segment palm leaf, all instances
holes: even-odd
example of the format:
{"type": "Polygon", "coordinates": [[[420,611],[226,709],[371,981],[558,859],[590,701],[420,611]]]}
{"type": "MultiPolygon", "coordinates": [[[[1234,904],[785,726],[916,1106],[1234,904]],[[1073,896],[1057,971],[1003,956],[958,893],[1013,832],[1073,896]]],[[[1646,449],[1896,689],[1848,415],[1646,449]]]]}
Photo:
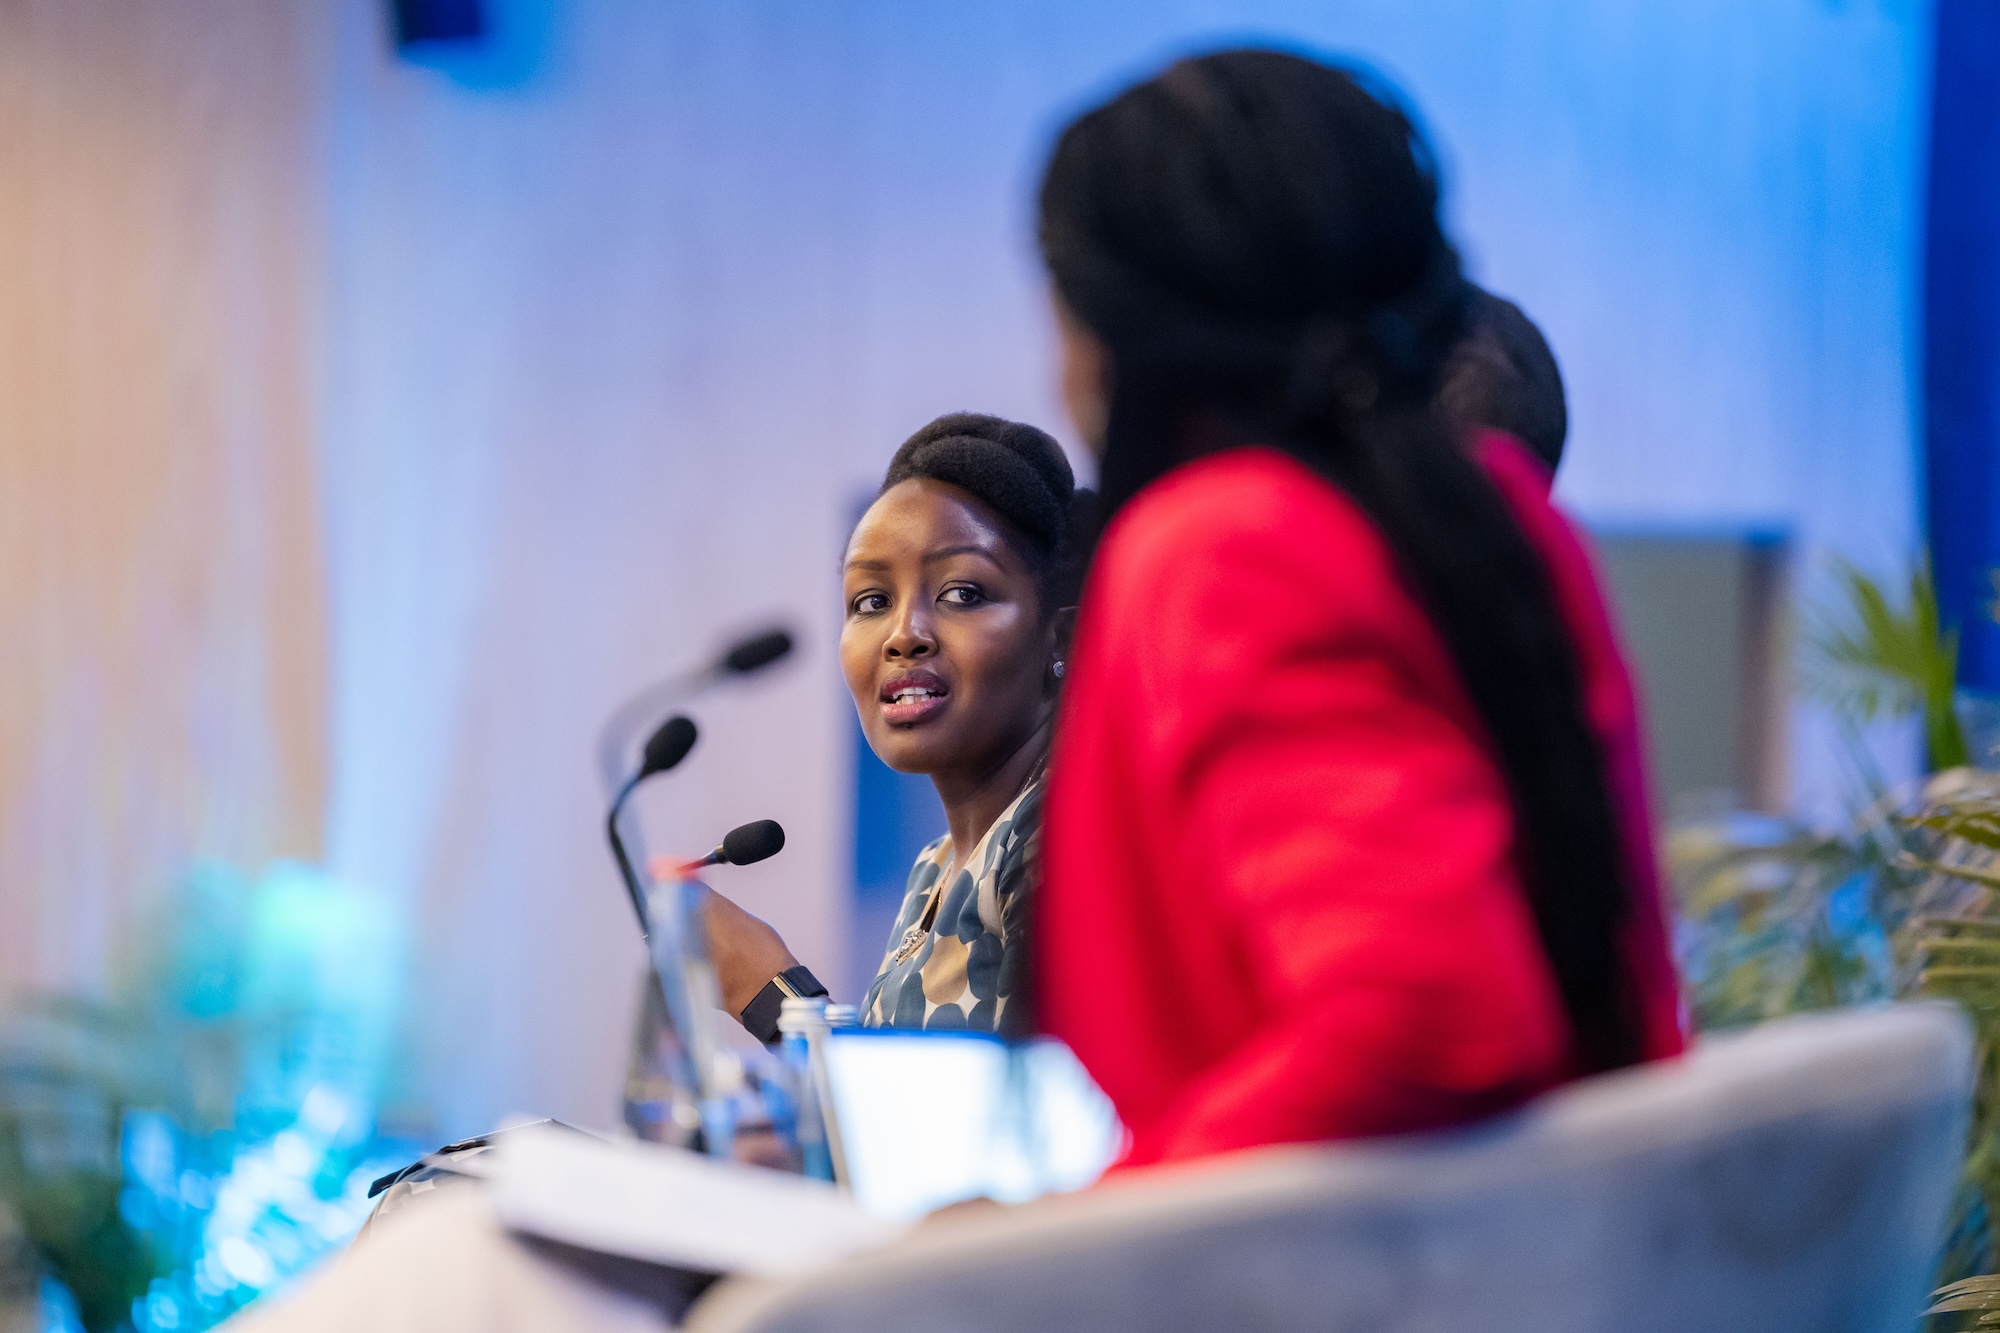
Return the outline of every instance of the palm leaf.
{"type": "Polygon", "coordinates": [[[1933,1304],[1923,1312],[1924,1316],[1960,1311],[2000,1309],[2000,1276],[1990,1275],[1965,1279],[1940,1288],[1933,1293],[1933,1304]]]}
{"type": "Polygon", "coordinates": [[[1929,829],[1992,850],[2000,850],[2000,812],[1989,801],[1966,805],[1947,803],[1906,822],[1912,825],[1929,829]]]}
{"type": "Polygon", "coordinates": [[[1832,574],[1842,606],[1821,605],[1809,618],[1801,676],[1803,689],[1837,714],[1860,724],[1917,712],[1923,719],[1930,768],[1935,771],[1967,764],[1970,755],[1954,706],[1958,649],[1958,631],[1942,626],[1934,583],[1927,562],[1912,570],[1906,603],[1895,606],[1881,585],[1846,561],[1837,559],[1832,574]]]}
{"type": "Polygon", "coordinates": [[[2000,888],[2000,873],[1990,869],[1948,864],[1933,859],[1906,855],[1898,858],[1896,864],[1901,868],[1956,878],[1994,888],[2000,888]]]}

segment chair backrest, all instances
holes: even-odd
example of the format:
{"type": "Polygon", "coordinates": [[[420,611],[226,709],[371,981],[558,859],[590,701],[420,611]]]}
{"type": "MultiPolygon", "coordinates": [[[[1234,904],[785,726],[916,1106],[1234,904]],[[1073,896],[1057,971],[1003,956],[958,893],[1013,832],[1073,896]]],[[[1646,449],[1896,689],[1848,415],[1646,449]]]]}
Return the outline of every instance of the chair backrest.
{"type": "Polygon", "coordinates": [[[1966,1133],[1972,1071],[1970,1028],[1954,1009],[1907,1005],[1786,1020],[1701,1044],[1685,1059],[1582,1081],[1494,1122],[1440,1136],[1265,1150],[1114,1179],[1082,1194],[923,1228],[898,1245],[788,1283],[724,1282],[693,1310],[687,1327],[700,1333],[891,1333],[902,1328],[977,1333],[1023,1330],[1415,1330],[1541,1333],[1772,1333],[1909,1333],[1931,1275],[1966,1133]]]}

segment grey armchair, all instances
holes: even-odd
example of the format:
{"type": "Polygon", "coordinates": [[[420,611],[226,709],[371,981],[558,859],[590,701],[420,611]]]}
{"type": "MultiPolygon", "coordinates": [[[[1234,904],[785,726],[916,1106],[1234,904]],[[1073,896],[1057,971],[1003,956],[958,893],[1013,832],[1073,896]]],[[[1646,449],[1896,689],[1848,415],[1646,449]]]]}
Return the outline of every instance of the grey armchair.
{"type": "Polygon", "coordinates": [[[1683,1061],[1584,1081],[1499,1121],[1458,1133],[1403,1140],[1262,1151],[1106,1184],[1080,1195],[925,1228],[903,1243],[795,1281],[720,1283],[688,1315],[689,1333],[1024,1333],[1028,1330],[1413,1330],[1557,1333],[1888,1332],[1914,1329],[1963,1145],[1972,1068],[1970,1031],[1954,1009],[1917,1004],[1794,1019],[1702,1044],[1683,1061]]]}

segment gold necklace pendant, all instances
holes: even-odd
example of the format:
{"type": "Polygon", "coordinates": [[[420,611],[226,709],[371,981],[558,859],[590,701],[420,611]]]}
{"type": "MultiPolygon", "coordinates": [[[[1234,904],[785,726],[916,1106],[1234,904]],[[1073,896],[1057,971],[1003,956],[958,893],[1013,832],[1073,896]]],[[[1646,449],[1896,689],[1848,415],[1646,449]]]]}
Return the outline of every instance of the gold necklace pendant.
{"type": "Polygon", "coordinates": [[[891,962],[892,966],[901,963],[916,953],[933,926],[948,883],[951,876],[941,875],[933,889],[925,908],[917,923],[908,928],[891,962]]]}
{"type": "Polygon", "coordinates": [[[892,961],[892,965],[900,964],[915,954],[922,944],[928,932],[922,924],[910,926],[906,932],[892,961]]]}

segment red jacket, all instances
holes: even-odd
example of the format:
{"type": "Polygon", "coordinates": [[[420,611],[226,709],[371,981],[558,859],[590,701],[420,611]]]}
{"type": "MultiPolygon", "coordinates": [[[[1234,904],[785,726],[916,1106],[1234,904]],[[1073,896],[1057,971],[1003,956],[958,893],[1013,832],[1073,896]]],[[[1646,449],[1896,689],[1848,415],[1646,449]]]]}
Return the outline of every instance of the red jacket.
{"type": "MultiPolygon", "coordinates": [[[[1069,1044],[1111,1097],[1133,1136],[1128,1166],[1266,1144],[1410,1131],[1459,1123],[1521,1102],[1570,1076],[1570,1034],[1513,858],[1513,814],[1481,725],[1439,637],[1392,570],[1386,545],[1351,500],[1295,460],[1272,449],[1246,448],[1200,459],[1150,486],[1123,509],[1105,535],[1083,602],[1049,789],[1036,950],[1041,1021],[1069,1044]]],[[[1640,994],[1646,1055],[1662,1058],[1682,1049],[1678,993],[1661,914],[1635,698],[1583,547],[1547,500],[1548,474],[1508,437],[1481,439],[1481,458],[1545,562],[1578,651],[1589,719],[1602,740],[1637,897],[1623,947],[1640,994]]]]}

